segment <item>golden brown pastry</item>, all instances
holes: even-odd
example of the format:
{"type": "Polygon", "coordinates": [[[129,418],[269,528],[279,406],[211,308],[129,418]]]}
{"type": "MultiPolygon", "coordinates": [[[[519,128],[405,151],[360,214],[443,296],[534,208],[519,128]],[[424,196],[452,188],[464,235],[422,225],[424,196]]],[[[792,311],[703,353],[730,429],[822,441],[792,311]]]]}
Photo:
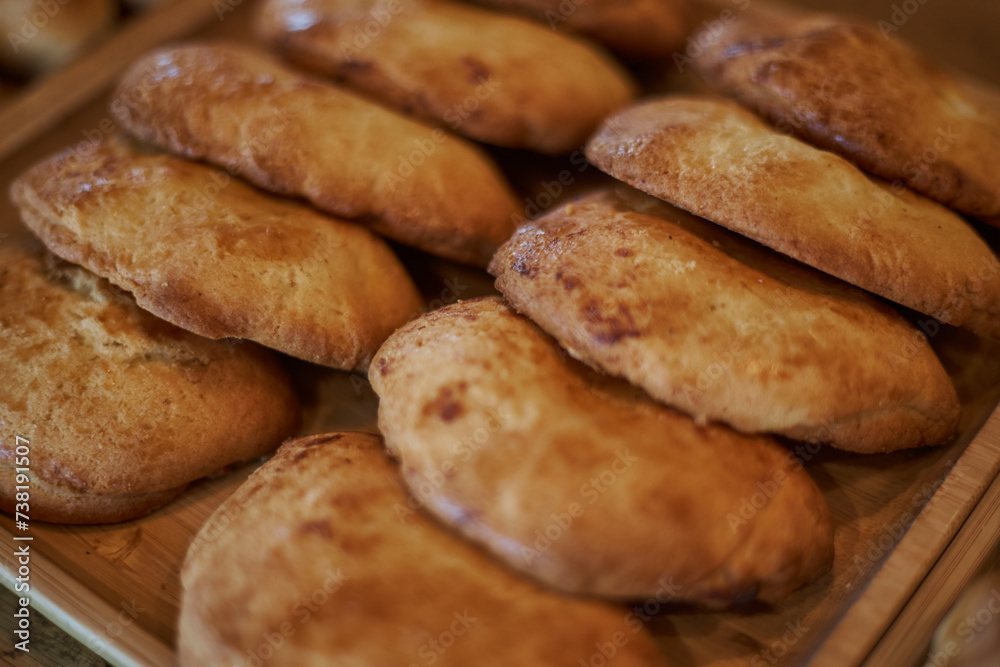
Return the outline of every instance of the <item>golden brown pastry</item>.
{"type": "Polygon", "coordinates": [[[739,434],[721,425],[704,426],[651,400],[628,384],[595,373],[565,355],[548,336],[495,297],[459,303],[430,313],[400,329],[380,348],[368,375],[379,398],[379,426],[389,450],[400,459],[404,478],[412,493],[429,511],[519,570],[565,592],[621,598],[650,598],[666,579],[676,586],[675,599],[715,606],[758,598],[772,603],[826,571],[832,559],[832,531],[825,500],[796,457],[769,438],[739,434]],[[766,489],[769,500],[747,525],[737,515],[742,503],[766,489]]]}
{"type": "Polygon", "coordinates": [[[616,667],[650,667],[663,664],[654,644],[635,615],[612,605],[555,594],[523,580],[420,513],[401,518],[398,512],[410,502],[377,437],[358,433],[333,433],[292,440],[217,509],[191,544],[181,576],[184,589],[179,624],[180,665],[246,665],[249,657],[270,659],[271,664],[317,667],[333,665],[421,665],[454,666],[545,665],[576,667],[598,652],[600,644],[613,641],[616,667]]]}
{"type": "Polygon", "coordinates": [[[17,75],[30,76],[68,64],[104,35],[117,18],[118,8],[115,0],[3,0],[0,4],[0,36],[0,68],[17,75]]]}
{"type": "Polygon", "coordinates": [[[510,235],[521,216],[518,205],[495,165],[482,151],[465,141],[407,119],[348,92],[289,70],[262,53],[236,45],[205,44],[165,48],[137,61],[125,75],[110,105],[113,114],[134,136],[188,158],[203,159],[237,173],[261,187],[282,194],[303,196],[318,208],[336,216],[364,223],[381,234],[439,256],[484,266],[498,246],[510,235]]]}
{"type": "Polygon", "coordinates": [[[603,117],[629,102],[634,94],[630,76],[613,60],[588,45],[521,18],[445,0],[267,0],[257,21],[259,35],[295,63],[335,78],[387,104],[442,127],[488,143],[555,154],[568,153],[580,147],[603,117]]]}
{"type": "Polygon", "coordinates": [[[826,442],[844,450],[878,452],[943,443],[955,433],[961,409],[953,384],[920,331],[874,298],[769,251],[746,239],[623,186],[586,196],[520,228],[495,257],[490,267],[500,289],[515,309],[531,318],[574,356],[599,369],[628,379],[657,399],[702,420],[722,421],[744,432],[771,432],[802,440],[826,442]]]}
{"type": "Polygon", "coordinates": [[[781,134],[738,105],[711,98],[675,97],[650,100],[609,117],[587,145],[587,158],[601,169],[639,189],[724,226],[827,273],[947,323],[967,328],[981,335],[1000,336],[1000,261],[968,223],[942,206],[902,188],[871,179],[844,159],[781,134]]]}
{"type": "Polygon", "coordinates": [[[131,297],[86,270],[59,260],[34,241],[0,244],[0,374],[8,380],[0,385],[0,510],[11,513],[19,511],[34,520],[80,523],[118,522],[148,513],[179,495],[189,483],[233,463],[265,454],[296,429],[300,409],[287,376],[271,354],[249,342],[205,340],[154,317],[137,307],[131,297]],[[17,497],[27,486],[27,510],[17,497]],[[18,477],[17,467],[28,467],[27,480],[18,477]]]}
{"type": "Polygon", "coordinates": [[[548,25],[550,29],[583,34],[622,54],[639,57],[658,57],[667,56],[680,47],[686,33],[685,14],[685,0],[477,0],[481,3],[502,9],[522,12],[548,25]]]}
{"type": "Polygon", "coordinates": [[[900,180],[916,191],[963,212],[982,218],[1000,217],[1000,94],[982,84],[942,69],[907,44],[869,24],[843,17],[823,15],[800,18],[753,17],[744,14],[730,23],[693,63],[713,85],[747,104],[786,131],[792,132],[823,148],[841,154],[863,168],[889,180],[900,180]]]}
{"type": "Polygon", "coordinates": [[[118,136],[91,148],[84,144],[49,158],[19,177],[12,186],[12,197],[28,226],[58,255],[82,265],[132,293],[141,307],[179,326],[209,338],[244,337],[302,359],[341,369],[365,368],[375,350],[392,331],[423,308],[413,282],[386,243],[363,228],[322,215],[295,202],[266,195],[216,169],[157,152],[149,152],[118,136]]]}

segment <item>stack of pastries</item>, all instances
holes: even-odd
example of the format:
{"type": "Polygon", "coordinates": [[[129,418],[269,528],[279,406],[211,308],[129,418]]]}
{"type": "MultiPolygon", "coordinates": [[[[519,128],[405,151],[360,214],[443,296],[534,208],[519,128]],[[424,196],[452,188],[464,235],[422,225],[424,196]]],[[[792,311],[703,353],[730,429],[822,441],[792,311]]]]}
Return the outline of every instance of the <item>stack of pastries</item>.
{"type": "MultiPolygon", "coordinates": [[[[124,75],[109,104],[121,134],[68,148],[27,170],[10,190],[23,221],[39,240],[0,247],[1,366],[28,378],[26,394],[0,394],[0,441],[6,452],[21,434],[35,444],[33,508],[40,520],[87,523],[132,519],[167,503],[197,478],[270,452],[300,429],[300,407],[279,355],[346,371],[365,371],[377,396],[380,436],[335,432],[289,439],[228,499],[195,538],[184,565],[178,652],[184,665],[288,664],[594,664],[595,648],[619,665],[669,664],[626,602],[649,599],[717,608],[781,601],[831,568],[835,548],[830,513],[796,443],[866,454],[945,444],[957,431],[961,407],[954,387],[923,332],[940,321],[985,336],[1000,336],[1000,262],[967,216],[1000,220],[1000,121],[992,90],[942,71],[909,48],[842,17],[738,15],[695,63],[713,94],[641,97],[639,86],[619,59],[669,59],[684,39],[689,8],[679,0],[486,1],[481,5],[449,0],[266,0],[256,5],[259,46],[206,42],[163,47],[135,63],[124,75]],[[615,179],[528,220],[495,154],[477,143],[552,156],[583,150],[589,162],[615,179]],[[492,273],[499,294],[427,312],[411,275],[388,241],[492,273]],[[886,80],[852,79],[845,63],[861,56],[883,62],[886,80]],[[290,616],[299,599],[323,597],[307,625],[290,616]],[[925,126],[894,122],[914,104],[924,109],[925,126]],[[952,144],[924,160],[944,126],[952,144]],[[750,516],[739,511],[756,496],[766,497],[750,516]]],[[[13,509],[13,487],[2,483],[3,509],[13,509]]]]}

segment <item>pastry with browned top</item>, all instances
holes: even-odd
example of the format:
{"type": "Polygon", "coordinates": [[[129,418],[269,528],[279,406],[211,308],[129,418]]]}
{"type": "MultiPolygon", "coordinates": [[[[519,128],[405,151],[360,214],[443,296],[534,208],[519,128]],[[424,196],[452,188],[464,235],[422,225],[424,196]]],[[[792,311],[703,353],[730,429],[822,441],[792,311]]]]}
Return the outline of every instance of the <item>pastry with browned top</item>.
{"type": "Polygon", "coordinates": [[[435,664],[441,666],[543,665],[576,667],[596,653],[595,643],[616,641],[614,664],[623,667],[654,667],[665,664],[640,620],[622,607],[560,595],[522,579],[424,515],[408,509],[410,501],[377,436],[357,433],[333,433],[290,440],[217,509],[195,538],[180,573],[184,589],[179,620],[179,662],[185,666],[252,664],[250,658],[299,667],[435,664]],[[401,509],[412,513],[401,519],[401,509]]]}
{"type": "Polygon", "coordinates": [[[141,307],[179,326],[209,338],[244,337],[302,359],[341,369],[363,369],[389,333],[422,310],[422,302],[410,277],[385,242],[362,227],[328,217],[298,203],[262,193],[226,173],[162,153],[148,151],[119,136],[92,147],[83,144],[47,159],[16,179],[11,194],[27,225],[58,255],[82,265],[132,293],[141,307]]]}
{"type": "Polygon", "coordinates": [[[483,4],[502,9],[520,12],[533,17],[552,29],[584,35],[624,55],[646,58],[668,56],[681,45],[687,30],[685,4],[686,0],[477,0],[483,4]]]}
{"type": "Polygon", "coordinates": [[[568,153],[580,147],[603,117],[632,100],[634,85],[628,73],[610,58],[589,45],[551,31],[528,20],[448,0],[266,0],[257,23],[260,35],[293,62],[341,81],[381,101],[430,122],[483,142],[553,154],[568,153]]]}
{"type": "Polygon", "coordinates": [[[0,244],[0,375],[7,379],[0,387],[0,510],[19,511],[35,520],[75,523],[115,522],[146,514],[176,497],[191,482],[236,462],[264,455],[294,431],[299,421],[299,405],[286,375],[271,353],[247,341],[210,341],[158,319],[138,308],[130,296],[84,269],[59,260],[35,241],[0,244]]]}
{"type": "Polygon", "coordinates": [[[796,439],[829,443],[841,449],[869,453],[940,444],[955,434],[961,409],[953,384],[921,332],[874,297],[770,251],[749,240],[621,185],[571,202],[522,227],[496,255],[491,266],[499,287],[515,309],[531,318],[576,357],[597,368],[628,379],[654,397],[703,421],[722,421],[743,432],[772,432],[796,439]]]}
{"type": "Polygon", "coordinates": [[[138,138],[185,157],[205,160],[238,174],[258,186],[282,194],[301,196],[326,213],[364,224],[384,236],[446,258],[484,266],[498,246],[512,233],[521,211],[503,177],[491,159],[474,144],[401,116],[350,92],[290,70],[263,53],[244,46],[207,43],[164,48],[139,60],[127,71],[111,102],[111,111],[126,130],[138,138]]]}
{"type": "Polygon", "coordinates": [[[605,172],[641,190],[744,235],[804,263],[915,310],[982,335],[1000,337],[1000,260],[970,224],[943,206],[900,187],[872,179],[844,159],[782,134],[736,104],[711,98],[681,96],[648,100],[609,117],[587,145],[587,158],[605,172]]]}
{"type": "Polygon", "coordinates": [[[984,219],[1000,217],[1000,92],[939,66],[893,35],[886,34],[875,25],[839,16],[771,17],[743,14],[729,24],[693,63],[714,87],[734,96],[784,129],[849,159],[865,169],[891,181],[900,180],[914,190],[965,213],[984,219]]]}
{"type": "Polygon", "coordinates": [[[640,599],[653,597],[665,580],[673,583],[675,600],[718,606],[758,599],[773,603],[823,573],[831,565],[832,529],[824,497],[794,456],[769,437],[739,434],[722,425],[703,425],[652,400],[628,384],[596,373],[567,357],[551,338],[495,297],[464,302],[434,311],[398,330],[378,352],[368,375],[379,398],[379,425],[389,450],[400,459],[403,476],[413,495],[436,516],[522,572],[569,593],[640,599]],[[765,487],[774,489],[773,496],[749,523],[739,521],[740,504],[765,487]]]}

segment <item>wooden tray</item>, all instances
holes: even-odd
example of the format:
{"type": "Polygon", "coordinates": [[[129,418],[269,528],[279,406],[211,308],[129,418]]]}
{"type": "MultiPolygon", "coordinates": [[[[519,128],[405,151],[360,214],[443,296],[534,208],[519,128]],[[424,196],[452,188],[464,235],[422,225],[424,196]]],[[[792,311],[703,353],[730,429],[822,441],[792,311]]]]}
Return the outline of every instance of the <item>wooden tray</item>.
{"type": "MultiPolygon", "coordinates": [[[[894,655],[892,664],[913,665],[927,644],[927,633],[955,595],[940,592],[942,579],[960,583],[993,538],[977,529],[989,524],[1000,491],[992,490],[984,509],[976,511],[951,550],[949,545],[1000,469],[1000,344],[943,326],[930,340],[956,383],[964,406],[960,438],[944,448],[865,457],[824,448],[812,455],[808,468],[830,503],[836,527],[836,563],[831,574],[799,591],[777,609],[760,608],[710,614],[687,608],[660,609],[648,623],[673,665],[858,665],[871,655],[875,665],[894,655]],[[919,616],[908,603],[913,595],[914,603],[932,604],[936,615],[919,616]],[[910,623],[920,628],[916,636],[906,631],[910,623]]],[[[171,665],[180,592],[178,573],[188,543],[213,510],[245,479],[254,466],[249,464],[216,479],[197,483],[176,502],[143,519],[111,526],[70,527],[32,523],[32,608],[50,618],[89,648],[116,665],[171,665]]],[[[245,39],[251,1],[228,0],[235,10],[218,20],[212,0],[180,0],[132,23],[106,45],[35,91],[35,101],[18,108],[16,122],[0,112],[0,187],[5,191],[15,176],[36,161],[72,143],[107,130],[107,88],[124,65],[156,43],[190,34],[245,39]]],[[[990,69],[1000,58],[1000,46],[992,40],[1000,22],[995,6],[973,0],[925,4],[903,25],[899,33],[942,58],[1000,84],[1000,74],[990,69]],[[981,50],[969,49],[982,36],[981,50]]],[[[293,372],[308,405],[305,433],[334,429],[375,431],[376,400],[362,375],[338,373],[292,361],[293,372]]],[[[433,305],[492,292],[487,275],[406,250],[400,252],[433,305]]],[[[520,169],[514,180],[530,201],[565,168],[577,169],[564,159],[539,159],[525,172],[525,154],[496,151],[505,167],[520,169]]],[[[0,200],[0,234],[14,236],[26,233],[5,197],[0,200]]],[[[891,21],[892,8],[871,8],[858,1],[838,6],[891,21]]],[[[12,587],[12,548],[0,548],[0,579],[12,587]]],[[[0,515],[0,540],[12,545],[13,520],[0,515]]],[[[577,176],[574,189],[602,179],[593,168],[577,176]]]]}

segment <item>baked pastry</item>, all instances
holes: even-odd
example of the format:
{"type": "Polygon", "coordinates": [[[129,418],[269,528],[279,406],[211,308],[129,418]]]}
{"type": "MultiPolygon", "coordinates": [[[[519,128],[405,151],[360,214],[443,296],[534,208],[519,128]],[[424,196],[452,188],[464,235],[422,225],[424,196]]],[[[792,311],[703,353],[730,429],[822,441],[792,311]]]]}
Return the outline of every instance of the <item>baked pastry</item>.
{"type": "Polygon", "coordinates": [[[632,100],[635,88],[629,75],[610,58],[586,44],[524,19],[449,0],[397,0],[393,4],[377,0],[266,0],[257,22],[259,35],[293,62],[341,81],[381,101],[437,125],[484,142],[552,154],[568,153],[581,147],[602,118],[632,100]],[[373,21],[379,31],[372,36],[364,32],[373,21]]]}
{"type": "Polygon", "coordinates": [[[316,207],[336,216],[364,223],[378,233],[436,255],[472,264],[485,265],[497,247],[509,236],[522,216],[511,191],[491,159],[470,143],[400,116],[353,94],[289,70],[263,54],[243,46],[204,44],[166,48],[142,58],[127,71],[111,102],[111,112],[132,135],[185,157],[209,161],[276,193],[303,196],[316,207]]]}
{"type": "Polygon", "coordinates": [[[179,624],[180,665],[236,665],[262,653],[276,664],[301,666],[434,664],[442,667],[476,665],[547,665],[575,667],[595,653],[595,642],[616,641],[614,665],[634,667],[664,664],[637,616],[613,605],[554,594],[514,575],[419,512],[401,519],[398,511],[410,502],[377,437],[357,432],[309,436],[288,442],[217,509],[193,541],[182,570],[183,595],[179,624]]]}
{"type": "Polygon", "coordinates": [[[966,588],[935,631],[929,653],[930,659],[956,667],[994,667],[1000,654],[1000,631],[994,621],[1000,609],[1000,571],[994,570],[981,575],[966,588]]]}
{"type": "Polygon", "coordinates": [[[380,399],[378,421],[388,449],[400,459],[404,479],[417,500],[436,516],[521,571],[567,593],[641,599],[653,596],[664,579],[676,584],[676,599],[713,606],[759,599],[772,603],[823,573],[832,563],[832,529],[825,500],[796,457],[768,437],[740,434],[720,425],[705,426],[654,402],[628,384],[595,373],[565,355],[547,335],[495,297],[458,303],[432,312],[398,330],[377,353],[368,376],[380,399]],[[770,498],[747,524],[738,515],[742,502],[765,491],[770,498]]]}
{"type": "Polygon", "coordinates": [[[82,265],[132,293],[141,307],[179,326],[209,338],[244,337],[302,359],[341,369],[365,369],[374,351],[393,330],[422,310],[422,303],[413,282],[387,244],[364,228],[324,216],[295,202],[266,195],[214,168],[144,149],[120,136],[91,147],[84,143],[49,158],[19,177],[12,186],[12,197],[28,226],[59,256],[82,265]]]}
{"type": "Polygon", "coordinates": [[[604,171],[637,188],[726,227],[818,269],[939,320],[989,336],[1000,336],[1000,261],[971,225],[944,207],[902,188],[871,179],[845,160],[782,134],[737,105],[710,98],[675,97],[656,99],[629,108],[607,119],[586,147],[587,158],[604,171]]]}
{"type": "Polygon", "coordinates": [[[22,511],[34,520],[74,523],[116,522],[146,514],[180,494],[188,483],[236,462],[264,455],[294,431],[299,421],[299,406],[286,374],[271,354],[248,341],[211,341],[182,330],[139,309],[129,296],[86,270],[59,260],[33,241],[0,243],[0,373],[9,380],[0,386],[0,509],[6,512],[22,511]],[[19,506],[27,485],[29,510],[19,506]],[[18,475],[18,466],[31,469],[27,480],[18,475]]]}
{"type": "Polygon", "coordinates": [[[497,285],[515,309],[531,318],[574,356],[599,369],[626,378],[656,398],[693,416],[697,421],[722,421],[743,432],[772,432],[800,440],[818,441],[856,452],[880,452],[942,443],[955,434],[961,409],[954,386],[921,332],[872,296],[787,259],[733,233],[623,186],[594,193],[565,205],[524,226],[499,250],[490,267],[497,285]]]}
{"type": "Polygon", "coordinates": [[[668,56],[681,46],[687,31],[684,0],[480,0],[481,3],[502,9],[521,12],[547,24],[552,29],[585,35],[624,55],[646,58],[668,56]]]}
{"type": "Polygon", "coordinates": [[[836,16],[822,15],[797,18],[742,15],[731,21],[693,63],[712,85],[737,98],[779,126],[823,148],[841,154],[863,168],[889,180],[900,180],[912,189],[962,212],[985,219],[1000,217],[1000,94],[982,84],[945,70],[876,25],[836,16]]]}
{"type": "Polygon", "coordinates": [[[0,32],[4,37],[0,42],[0,68],[10,73],[23,76],[32,76],[67,64],[98,39],[112,26],[118,15],[118,4],[113,0],[4,0],[0,5],[0,32]]]}

